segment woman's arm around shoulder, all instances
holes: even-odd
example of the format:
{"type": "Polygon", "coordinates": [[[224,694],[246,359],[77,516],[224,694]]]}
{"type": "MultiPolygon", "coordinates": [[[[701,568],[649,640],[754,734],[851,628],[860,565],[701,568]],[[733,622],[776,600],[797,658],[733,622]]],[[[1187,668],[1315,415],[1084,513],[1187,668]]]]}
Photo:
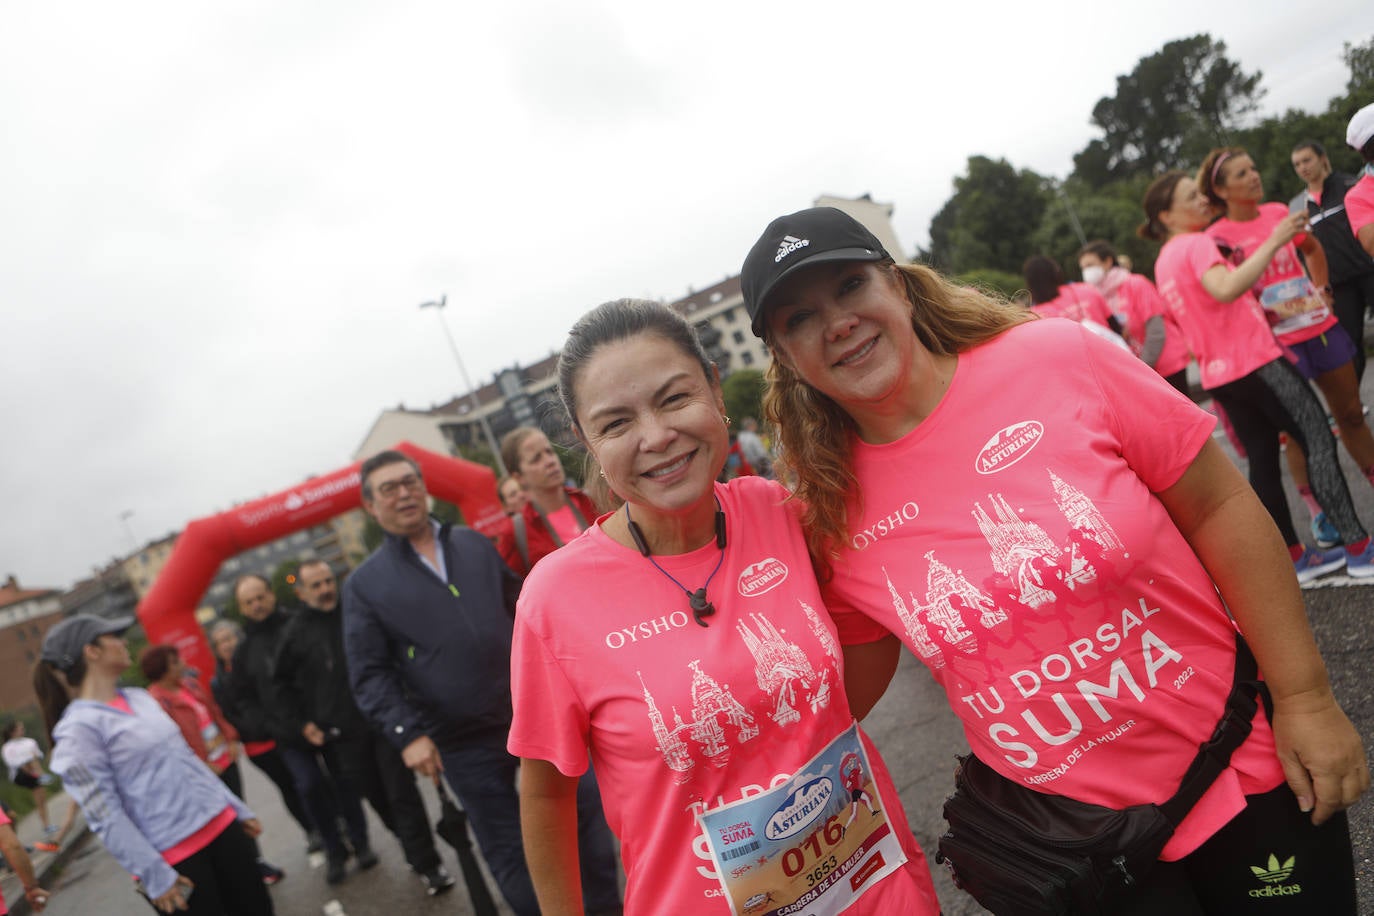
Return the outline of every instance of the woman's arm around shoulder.
{"type": "Polygon", "coordinates": [[[1273,728],[1281,766],[1302,810],[1311,811],[1317,824],[1355,802],[1370,786],[1369,771],[1361,739],[1335,699],[1309,625],[1291,561],[1274,524],[1250,486],[1214,441],[1209,440],[1177,483],[1157,495],[1211,577],[1253,651],[1273,698],[1273,728]]]}

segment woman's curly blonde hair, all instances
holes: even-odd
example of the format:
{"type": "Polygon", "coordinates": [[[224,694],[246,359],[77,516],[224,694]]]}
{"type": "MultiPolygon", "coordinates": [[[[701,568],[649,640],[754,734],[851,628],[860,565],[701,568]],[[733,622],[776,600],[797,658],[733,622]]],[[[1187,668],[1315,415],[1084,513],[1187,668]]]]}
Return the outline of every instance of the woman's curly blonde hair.
{"type": "MultiPolygon", "coordinates": [[[[821,581],[831,578],[832,563],[849,536],[845,499],[857,486],[851,455],[856,426],[848,414],[834,401],[811,386],[775,356],[766,374],[768,385],[764,398],[764,413],[781,443],[779,474],[804,506],[802,518],[812,562],[821,581]]],[[[1035,316],[1025,308],[974,288],[954,284],[932,269],[921,265],[898,265],[888,259],[877,266],[894,272],[912,306],[912,326],[921,344],[934,355],[952,355],[978,345],[1035,316]]],[[[775,349],[765,322],[763,332],[765,342],[775,349]]]]}

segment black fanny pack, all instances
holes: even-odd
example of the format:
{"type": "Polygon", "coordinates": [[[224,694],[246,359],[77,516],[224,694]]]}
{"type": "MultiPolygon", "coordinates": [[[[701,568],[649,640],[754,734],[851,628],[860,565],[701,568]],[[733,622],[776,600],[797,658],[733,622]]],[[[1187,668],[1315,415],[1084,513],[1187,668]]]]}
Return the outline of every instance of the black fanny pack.
{"type": "Polygon", "coordinates": [[[1161,804],[1141,804],[1118,810],[1042,793],[1004,777],[972,755],[961,758],[953,796],[946,801],[943,813],[951,828],[940,838],[936,860],[950,866],[955,883],[997,916],[1088,916],[1111,913],[1152,868],[1175,829],[1229,763],[1232,753],[1249,737],[1261,687],[1254,657],[1238,634],[1235,677],[1220,721],[1185,773],[1177,793],[1161,804]]]}

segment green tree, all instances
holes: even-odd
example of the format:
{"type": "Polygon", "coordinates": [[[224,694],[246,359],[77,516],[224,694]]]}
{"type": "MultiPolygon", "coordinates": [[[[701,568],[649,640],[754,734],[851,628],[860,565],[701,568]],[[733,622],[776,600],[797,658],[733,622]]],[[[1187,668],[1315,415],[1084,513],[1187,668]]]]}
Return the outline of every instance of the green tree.
{"type": "Polygon", "coordinates": [[[741,369],[730,374],[722,381],[722,391],[727,415],[738,425],[745,417],[762,418],[762,399],[766,384],[763,373],[755,369],[741,369]]]}
{"type": "Polygon", "coordinates": [[[1248,74],[1226,56],[1226,44],[1204,34],[1169,42],[1158,51],[1141,59],[1129,74],[1118,77],[1115,95],[1100,99],[1093,109],[1091,122],[1104,132],[1075,157],[1075,176],[1098,188],[1118,179],[1196,164],[1211,146],[1226,145],[1248,117],[1256,110],[1265,90],[1260,88],[1261,72],[1248,74]]]}
{"type": "Polygon", "coordinates": [[[1045,178],[1029,170],[1018,170],[1005,160],[974,156],[969,158],[966,175],[954,179],[954,194],[932,221],[930,259],[934,266],[953,274],[988,268],[1017,274],[1028,252],[1031,235],[1038,226],[1050,201],[1050,193],[1045,178]]]}
{"type": "Polygon", "coordinates": [[[1067,278],[1078,279],[1077,254],[1082,245],[1070,215],[1070,206],[1087,241],[1102,239],[1111,243],[1118,251],[1131,257],[1137,269],[1148,271],[1154,260],[1154,246],[1136,236],[1135,229],[1143,219],[1139,202],[1148,183],[1147,176],[1140,176],[1096,189],[1089,188],[1083,181],[1071,178],[1062,187],[1063,194],[1052,202],[1030,240],[1032,250],[1059,261],[1067,278]]]}
{"type": "Polygon", "coordinates": [[[300,565],[300,560],[290,559],[279,564],[273,572],[271,578],[272,588],[278,607],[287,607],[296,605],[298,601],[294,589],[296,574],[300,565]]]}

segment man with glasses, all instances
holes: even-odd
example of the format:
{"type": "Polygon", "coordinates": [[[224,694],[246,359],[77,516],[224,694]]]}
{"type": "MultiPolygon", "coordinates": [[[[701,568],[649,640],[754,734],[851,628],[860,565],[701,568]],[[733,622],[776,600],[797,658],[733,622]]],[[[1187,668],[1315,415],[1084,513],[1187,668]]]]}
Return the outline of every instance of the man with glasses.
{"type": "MultiPolygon", "coordinates": [[[[363,462],[361,470],[362,505],[386,533],[384,544],[347,579],[343,603],[345,652],[354,695],[363,712],[401,752],[406,765],[426,779],[446,778],[465,809],[482,853],[508,904],[518,916],[537,916],[539,911],[523,854],[515,780],[517,760],[505,750],[511,719],[510,654],[515,605],[521,583],[485,536],[464,527],[441,524],[429,516],[427,495],[419,467],[401,452],[385,451],[363,462]]],[[[588,914],[621,912],[615,854],[590,771],[579,786],[579,840],[584,900],[588,914]]]]}

